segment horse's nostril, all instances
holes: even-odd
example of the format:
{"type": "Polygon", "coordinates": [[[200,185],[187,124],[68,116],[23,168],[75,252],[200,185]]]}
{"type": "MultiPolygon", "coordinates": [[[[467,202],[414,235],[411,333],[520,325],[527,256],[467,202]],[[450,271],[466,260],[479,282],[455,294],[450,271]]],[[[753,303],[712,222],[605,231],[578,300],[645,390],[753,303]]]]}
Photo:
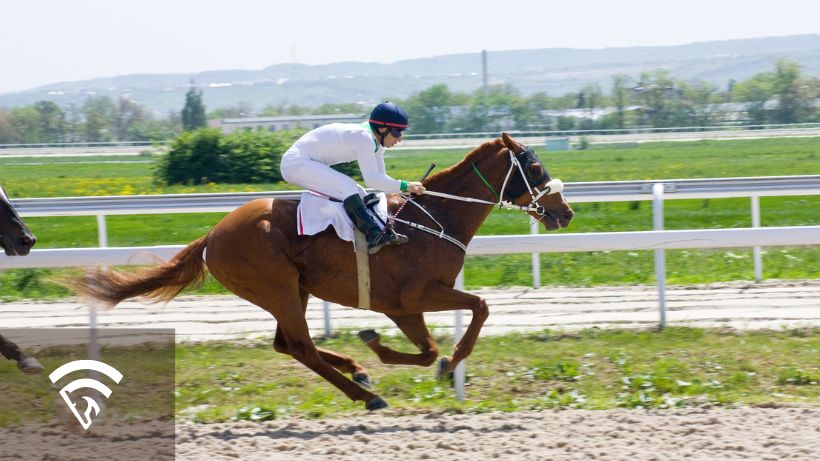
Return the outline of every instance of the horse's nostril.
{"type": "Polygon", "coordinates": [[[568,220],[570,220],[573,218],[574,214],[571,210],[566,210],[568,211],[564,212],[564,218],[568,220]]]}
{"type": "Polygon", "coordinates": [[[20,240],[21,244],[25,246],[33,246],[36,241],[36,238],[31,237],[27,236],[24,236],[20,238],[20,240]]]}

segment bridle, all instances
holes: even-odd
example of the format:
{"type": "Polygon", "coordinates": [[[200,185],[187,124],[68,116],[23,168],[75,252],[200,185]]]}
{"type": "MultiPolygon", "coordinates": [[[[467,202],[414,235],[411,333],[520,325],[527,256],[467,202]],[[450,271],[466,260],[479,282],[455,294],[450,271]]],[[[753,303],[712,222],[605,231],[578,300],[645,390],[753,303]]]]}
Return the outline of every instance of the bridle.
{"type": "MultiPolygon", "coordinates": [[[[533,178],[524,173],[527,168],[535,162],[536,158],[532,148],[526,148],[519,155],[508,149],[511,162],[504,180],[500,193],[496,193],[491,184],[487,181],[474,164],[473,169],[482,181],[498,200],[492,201],[427,190],[422,194],[460,201],[490,205],[500,208],[534,213],[539,216],[538,222],[547,215],[546,209],[537,202],[544,196],[563,192],[563,184],[561,180],[556,178],[546,181],[548,177],[546,170],[537,178],[533,178]],[[527,189],[512,200],[519,198],[525,191],[530,193],[530,203],[524,206],[518,205],[511,200],[505,200],[505,192],[509,192],[508,187],[512,173],[517,170],[520,174],[527,189]],[[545,182],[540,188],[536,185],[545,182]],[[518,157],[523,157],[523,162],[518,157]]],[[[459,247],[466,253],[466,246],[456,239],[446,234],[442,225],[421,205],[413,201],[414,197],[408,194],[402,194],[406,201],[389,219],[419,230],[435,235],[459,247]],[[413,222],[398,218],[397,217],[407,203],[411,203],[424,212],[440,228],[438,230],[413,222]]]]}
{"type": "MultiPolygon", "coordinates": [[[[474,170],[497,199],[496,202],[432,191],[426,191],[424,194],[468,202],[493,205],[499,208],[516,210],[528,212],[533,212],[542,217],[546,215],[546,210],[538,202],[543,196],[563,192],[563,182],[559,179],[552,179],[544,184],[541,190],[535,185],[547,180],[546,170],[543,175],[538,178],[530,178],[524,171],[524,167],[517,155],[525,156],[527,161],[534,156],[532,149],[527,149],[518,155],[509,150],[511,162],[500,193],[496,193],[494,189],[473,164],[474,170]],[[530,203],[525,206],[516,205],[513,201],[504,199],[508,184],[514,170],[520,173],[530,195],[530,203]]],[[[526,167],[533,162],[528,161],[526,167]]]]}

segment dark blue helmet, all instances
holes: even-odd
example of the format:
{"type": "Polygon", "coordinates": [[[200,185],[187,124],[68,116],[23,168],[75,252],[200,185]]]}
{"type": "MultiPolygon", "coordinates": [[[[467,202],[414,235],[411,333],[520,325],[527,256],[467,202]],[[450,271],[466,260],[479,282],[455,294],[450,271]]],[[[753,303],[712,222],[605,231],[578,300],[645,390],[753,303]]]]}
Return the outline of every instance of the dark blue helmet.
{"type": "Polygon", "coordinates": [[[399,106],[393,103],[385,102],[377,105],[371,113],[369,121],[372,128],[376,129],[380,127],[397,128],[404,131],[409,125],[409,119],[407,113],[399,106]]]}

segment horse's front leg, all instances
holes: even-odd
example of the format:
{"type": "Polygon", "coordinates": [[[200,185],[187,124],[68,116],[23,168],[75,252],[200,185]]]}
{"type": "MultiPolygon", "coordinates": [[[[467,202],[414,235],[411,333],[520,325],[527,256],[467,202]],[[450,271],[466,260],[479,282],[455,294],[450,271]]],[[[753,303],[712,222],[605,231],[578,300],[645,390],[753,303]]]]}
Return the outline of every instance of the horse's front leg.
{"type": "Polygon", "coordinates": [[[18,368],[27,374],[39,374],[45,369],[36,358],[21,351],[19,347],[13,342],[0,335],[0,354],[10,360],[17,361],[18,363],[18,368]]]}
{"type": "Polygon", "coordinates": [[[472,311],[472,318],[466,331],[458,343],[454,346],[453,355],[445,369],[439,370],[443,373],[451,373],[460,362],[470,355],[474,347],[481,329],[489,314],[489,310],[485,301],[478,296],[460,291],[445,285],[438,284],[428,287],[423,293],[423,297],[418,305],[423,306],[419,309],[423,312],[445,311],[449,310],[468,309],[472,311]]]}
{"type": "Polygon", "coordinates": [[[386,364],[396,364],[428,366],[434,362],[438,355],[438,347],[426,325],[423,314],[413,314],[404,316],[388,315],[412,343],[419,349],[420,353],[414,354],[396,351],[381,344],[379,334],[372,330],[364,330],[359,332],[359,336],[378,356],[381,361],[386,364]]]}

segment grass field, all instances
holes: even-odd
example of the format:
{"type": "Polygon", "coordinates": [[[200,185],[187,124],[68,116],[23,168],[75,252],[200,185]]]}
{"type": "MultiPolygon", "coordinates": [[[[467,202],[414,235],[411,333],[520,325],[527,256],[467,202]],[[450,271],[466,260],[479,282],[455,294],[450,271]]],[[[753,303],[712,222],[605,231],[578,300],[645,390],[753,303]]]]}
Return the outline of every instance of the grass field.
{"type": "MultiPolygon", "coordinates": [[[[456,411],[477,412],[557,408],[669,408],[674,407],[796,404],[816,407],[820,400],[820,330],[757,331],[740,333],[690,328],[669,328],[662,332],[647,332],[589,329],[571,335],[547,330],[536,333],[481,337],[467,364],[466,401],[458,402],[448,383],[435,381],[433,368],[385,365],[351,332],[341,332],[337,337],[320,341],[320,346],[350,355],[366,367],[375,384],[374,391],[400,412],[456,411]]],[[[176,346],[176,416],[202,422],[237,420],[266,420],[289,416],[316,418],[363,412],[363,403],[349,401],[343,394],[296,361],[273,350],[269,340],[249,343],[180,344],[176,346]]],[[[171,375],[165,361],[151,360],[156,348],[106,348],[105,358],[128,369],[130,400],[112,400],[110,409],[138,418],[161,414],[171,396],[151,391],[150,384],[171,375]]],[[[24,376],[9,362],[0,360],[0,427],[27,421],[49,421],[61,404],[46,376],[24,376]]],[[[52,348],[37,352],[47,370],[85,352],[80,348],[52,348]]],[[[405,338],[383,337],[383,343],[399,350],[415,351],[405,338]]],[[[451,338],[434,334],[443,352],[452,349],[451,338]]]]}
{"type": "MultiPolygon", "coordinates": [[[[816,330],[769,332],[729,333],[687,328],[671,328],[661,333],[587,330],[571,336],[549,331],[539,333],[481,337],[467,366],[466,402],[458,402],[448,384],[435,381],[432,368],[384,365],[352,333],[321,342],[321,346],[353,356],[363,364],[375,380],[375,392],[387,400],[393,408],[411,411],[445,410],[475,412],[554,408],[667,408],[709,404],[730,405],[794,402],[813,405],[820,404],[820,336],[816,330]]],[[[180,416],[205,421],[273,419],[285,415],[320,417],[363,410],[360,402],[354,403],[293,359],[274,352],[269,342],[261,341],[250,346],[225,344],[185,345],[177,348],[177,411],[180,416]]],[[[400,350],[415,351],[404,338],[387,338],[384,343],[400,350]]],[[[451,338],[438,337],[444,352],[452,347],[451,338]]]]}
{"type": "MultiPolygon", "coordinates": [[[[538,152],[553,175],[567,182],[590,181],[816,174],[820,172],[820,138],[786,138],[753,140],[647,143],[628,148],[594,146],[590,151],[538,152]]],[[[161,186],[153,182],[154,156],[44,159],[40,158],[0,159],[0,181],[12,197],[39,197],[279,190],[292,187],[282,184],[175,186],[161,186]]],[[[542,284],[575,285],[652,283],[653,277],[651,252],[596,252],[541,255],[542,284]]],[[[121,246],[186,243],[206,233],[224,214],[108,216],[109,245],[121,246]]],[[[751,250],[736,249],[729,251],[668,251],[669,283],[691,283],[753,279],[751,250]]],[[[749,199],[717,199],[709,200],[671,200],[666,202],[665,219],[667,229],[747,227],[751,225],[749,199]]],[[[587,203],[575,205],[576,217],[570,227],[559,232],[580,232],[646,230],[651,228],[651,207],[649,202],[587,203]]],[[[530,255],[512,255],[493,257],[469,257],[465,270],[467,287],[530,285],[530,255]]],[[[39,240],[37,248],[86,247],[98,245],[95,217],[27,218],[39,240]]],[[[764,251],[764,278],[815,278],[820,276],[820,248],[771,248],[764,251]]],[[[820,196],[761,198],[762,226],[817,225],[820,221],[820,196]]],[[[439,170],[461,159],[467,150],[410,150],[392,152],[387,160],[388,171],[393,177],[413,179],[421,176],[432,161],[439,165],[439,170]]],[[[0,299],[62,297],[68,293],[45,281],[54,270],[25,270],[0,273],[0,299]]],[[[530,232],[526,215],[495,210],[479,231],[479,235],[520,234],[530,232]]],[[[202,290],[220,293],[221,287],[210,280],[202,290]]]]}

